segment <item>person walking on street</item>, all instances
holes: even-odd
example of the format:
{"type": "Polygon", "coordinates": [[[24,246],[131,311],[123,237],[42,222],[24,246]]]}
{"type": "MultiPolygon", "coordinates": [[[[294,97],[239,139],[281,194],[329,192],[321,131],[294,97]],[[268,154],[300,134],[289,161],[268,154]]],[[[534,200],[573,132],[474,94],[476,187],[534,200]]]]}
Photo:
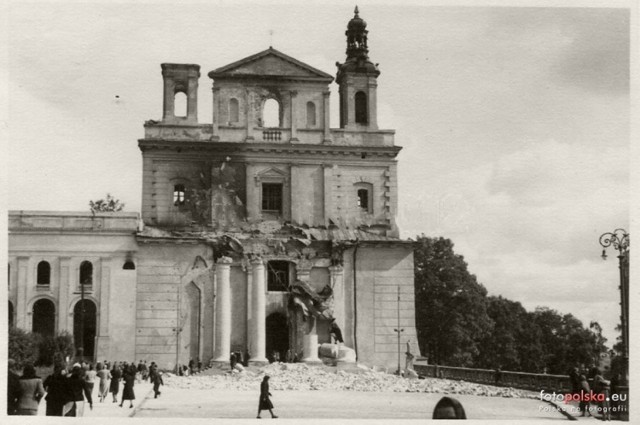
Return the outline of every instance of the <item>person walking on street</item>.
{"type": "Polygon", "coordinates": [[[109,391],[109,380],[111,376],[109,370],[100,363],[97,364],[97,370],[96,374],[99,379],[99,398],[101,403],[104,401],[109,391]]]}
{"type": "Polygon", "coordinates": [[[113,368],[111,371],[111,381],[109,390],[113,396],[113,403],[117,403],[117,396],[119,392],[120,381],[122,376],[121,370],[119,365],[114,361],[113,368]]]}
{"type": "Polygon", "coordinates": [[[260,397],[257,418],[260,419],[261,417],[260,415],[262,410],[268,410],[273,418],[279,418],[273,412],[274,407],[270,399],[271,394],[269,390],[269,381],[270,377],[269,375],[265,375],[261,384],[260,391],[260,397]]]}
{"type": "Polygon", "coordinates": [[[47,393],[45,398],[46,402],[46,416],[62,416],[63,409],[64,405],[67,400],[67,382],[66,370],[60,364],[54,367],[53,374],[49,375],[44,381],[43,385],[47,393]]]}
{"type": "Polygon", "coordinates": [[[67,379],[67,397],[66,402],[63,408],[63,412],[62,416],[71,416],[80,417],[84,416],[85,395],[87,395],[90,408],[92,409],[92,403],[91,394],[86,392],[86,382],[84,379],[84,375],[83,370],[80,364],[77,363],[73,365],[71,374],[67,379]]]}
{"type": "Polygon", "coordinates": [[[20,394],[17,403],[17,415],[37,415],[39,402],[45,393],[42,381],[43,380],[36,375],[34,365],[28,362],[23,369],[23,374],[20,378],[19,382],[20,390],[20,394]]]}
{"type": "Polygon", "coordinates": [[[137,372],[135,364],[131,364],[123,373],[124,384],[123,389],[122,400],[119,407],[123,407],[124,400],[130,400],[130,408],[133,408],[133,401],[135,398],[134,390],[134,386],[136,378],[136,372],[137,372]]]}
{"type": "Polygon", "coordinates": [[[154,398],[158,398],[158,396],[162,394],[159,390],[160,385],[164,385],[162,377],[162,372],[160,371],[161,372],[154,373],[152,379],[151,377],[151,381],[153,384],[154,398]]]}
{"type": "Polygon", "coordinates": [[[88,363],[88,370],[85,371],[84,379],[85,381],[85,393],[88,393],[87,399],[92,398],[93,391],[95,384],[97,373],[94,369],[93,363],[88,363]]]}

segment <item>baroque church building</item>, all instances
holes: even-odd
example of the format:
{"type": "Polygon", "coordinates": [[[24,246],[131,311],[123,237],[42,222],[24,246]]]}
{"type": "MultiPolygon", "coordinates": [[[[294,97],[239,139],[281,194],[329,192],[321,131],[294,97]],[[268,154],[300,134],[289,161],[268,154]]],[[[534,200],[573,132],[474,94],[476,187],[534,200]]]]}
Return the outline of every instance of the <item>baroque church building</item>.
{"type": "Polygon", "coordinates": [[[142,213],[110,213],[11,211],[9,217],[9,322],[18,327],[47,335],[68,330],[84,347],[84,355],[96,360],[153,360],[166,370],[194,359],[228,364],[230,352],[248,353],[250,363],[261,363],[276,352],[282,360],[288,353],[303,362],[314,363],[328,359],[391,367],[397,364],[399,345],[397,329],[401,328],[402,353],[410,339],[413,353],[418,351],[415,326],[413,242],[401,240],[394,218],[398,209],[397,159],[400,148],[394,144],[394,130],[378,129],[376,88],[380,70],[369,58],[366,23],[356,14],[348,23],[346,61],[337,64],[340,127],[331,129],[329,105],[332,76],[271,48],[212,71],[213,123],[199,123],[197,117],[200,65],[162,63],[163,99],[162,119],[144,122],[144,138],[137,141],[143,157],[142,213]],[[323,351],[338,325],[345,342],[337,352],[323,351]],[[179,111],[180,99],[186,104],[185,111],[179,111]]]}

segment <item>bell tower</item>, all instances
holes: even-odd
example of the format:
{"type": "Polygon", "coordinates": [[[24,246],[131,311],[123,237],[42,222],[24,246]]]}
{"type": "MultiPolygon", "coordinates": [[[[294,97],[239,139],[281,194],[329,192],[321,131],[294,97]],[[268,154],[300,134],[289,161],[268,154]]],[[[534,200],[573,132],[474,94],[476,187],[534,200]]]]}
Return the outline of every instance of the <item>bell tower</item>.
{"type": "Polygon", "coordinates": [[[161,65],[164,84],[163,111],[162,123],[173,124],[197,124],[197,102],[198,80],[200,76],[200,66],[192,64],[181,64],[163,63],[161,65]],[[182,96],[186,104],[186,110],[178,111],[176,107],[179,106],[176,101],[178,96],[182,96]]]}
{"type": "Polygon", "coordinates": [[[366,21],[359,17],[359,12],[356,5],[353,18],[349,22],[345,33],[347,40],[346,60],[344,64],[336,63],[338,69],[336,81],[339,86],[340,108],[340,128],[352,130],[377,130],[377,102],[376,98],[377,78],[380,73],[376,63],[375,65],[369,60],[368,53],[366,21]]]}

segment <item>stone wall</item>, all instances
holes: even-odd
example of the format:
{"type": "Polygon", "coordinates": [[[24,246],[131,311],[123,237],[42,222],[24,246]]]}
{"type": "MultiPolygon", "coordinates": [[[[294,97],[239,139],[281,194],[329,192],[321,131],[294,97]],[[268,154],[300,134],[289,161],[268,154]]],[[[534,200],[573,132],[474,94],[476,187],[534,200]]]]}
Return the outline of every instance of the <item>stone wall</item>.
{"type": "Polygon", "coordinates": [[[379,365],[389,367],[397,366],[398,352],[398,344],[397,333],[393,331],[398,328],[398,288],[400,288],[400,327],[404,330],[401,335],[401,355],[403,365],[407,339],[411,339],[413,355],[418,355],[417,334],[415,325],[413,252],[411,245],[374,245],[364,244],[358,247],[356,255],[356,286],[353,281],[354,248],[345,251],[344,256],[345,332],[345,341],[346,345],[357,349],[358,361],[370,366],[379,365]],[[355,296],[355,306],[351,301],[355,296]]]}

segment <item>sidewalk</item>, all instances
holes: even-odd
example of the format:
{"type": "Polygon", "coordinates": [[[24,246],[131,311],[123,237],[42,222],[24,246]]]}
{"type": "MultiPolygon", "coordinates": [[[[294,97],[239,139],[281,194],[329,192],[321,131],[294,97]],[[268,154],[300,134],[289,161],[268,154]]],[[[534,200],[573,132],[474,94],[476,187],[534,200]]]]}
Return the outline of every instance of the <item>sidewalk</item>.
{"type": "MultiPolygon", "coordinates": [[[[113,397],[111,393],[108,393],[107,397],[102,403],[99,401],[97,387],[96,385],[92,394],[93,400],[93,409],[90,409],[88,403],[85,402],[84,417],[126,417],[133,416],[146,397],[152,393],[152,384],[143,382],[139,383],[135,383],[134,388],[135,400],[133,400],[134,407],[129,409],[129,401],[125,401],[122,408],[118,406],[122,400],[122,383],[120,386],[120,390],[117,403],[113,403],[113,397]]],[[[38,416],[46,416],[46,400],[43,399],[39,404],[38,416]]]]}

